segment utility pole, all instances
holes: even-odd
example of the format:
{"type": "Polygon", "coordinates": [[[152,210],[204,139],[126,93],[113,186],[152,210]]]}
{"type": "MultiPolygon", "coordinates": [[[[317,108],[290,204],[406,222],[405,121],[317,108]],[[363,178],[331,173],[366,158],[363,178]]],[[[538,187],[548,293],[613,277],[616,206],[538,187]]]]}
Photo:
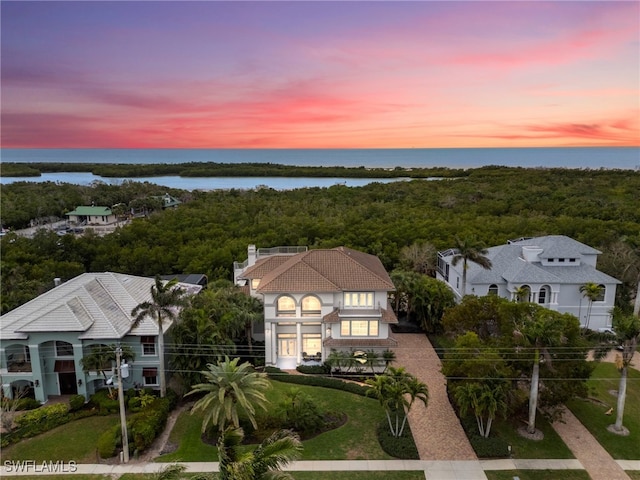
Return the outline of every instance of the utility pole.
{"type": "MultiPolygon", "coordinates": [[[[128,464],[129,458],[128,433],[127,434],[126,416],[123,387],[123,375],[121,361],[122,349],[119,347],[116,348],[116,365],[118,381],[118,392],[120,411],[120,415],[122,435],[123,457],[123,462],[128,464]]],[[[127,375],[128,377],[128,369],[127,371],[127,375]]]]}

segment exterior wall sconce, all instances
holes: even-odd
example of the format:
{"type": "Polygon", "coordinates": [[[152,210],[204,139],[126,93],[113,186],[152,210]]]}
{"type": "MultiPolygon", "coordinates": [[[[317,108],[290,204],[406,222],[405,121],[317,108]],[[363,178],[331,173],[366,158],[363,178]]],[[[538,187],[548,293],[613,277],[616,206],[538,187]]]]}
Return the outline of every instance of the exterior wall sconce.
{"type": "Polygon", "coordinates": [[[38,379],[36,379],[34,383],[35,387],[39,387],[40,383],[38,379]]]}
{"type": "Polygon", "coordinates": [[[326,331],[326,335],[327,337],[331,337],[332,332],[331,327],[327,327],[326,331]]]}
{"type": "Polygon", "coordinates": [[[77,384],[80,388],[81,387],[83,383],[82,380],[83,379],[78,379],[77,384]]]}

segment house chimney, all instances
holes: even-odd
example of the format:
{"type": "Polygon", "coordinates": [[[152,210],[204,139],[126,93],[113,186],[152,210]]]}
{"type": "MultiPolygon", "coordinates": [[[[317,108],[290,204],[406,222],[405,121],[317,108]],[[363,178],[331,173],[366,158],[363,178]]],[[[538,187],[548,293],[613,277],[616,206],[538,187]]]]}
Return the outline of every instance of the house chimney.
{"type": "Polygon", "coordinates": [[[248,248],[248,267],[252,266],[256,263],[257,257],[257,250],[255,245],[249,245],[248,248]]]}
{"type": "Polygon", "coordinates": [[[62,282],[60,277],[56,277],[55,279],[54,277],[54,287],[60,286],[62,282]]]}

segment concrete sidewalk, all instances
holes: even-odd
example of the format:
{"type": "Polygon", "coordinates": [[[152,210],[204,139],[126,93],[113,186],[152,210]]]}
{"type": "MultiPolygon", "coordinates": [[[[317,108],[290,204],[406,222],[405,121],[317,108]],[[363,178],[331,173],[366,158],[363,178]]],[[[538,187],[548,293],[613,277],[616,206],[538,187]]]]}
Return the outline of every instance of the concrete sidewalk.
{"type": "MultiPolygon", "coordinates": [[[[532,469],[582,469],[580,463],[575,460],[531,460],[457,461],[401,460],[346,460],[342,461],[296,461],[284,470],[293,472],[298,471],[423,471],[427,479],[450,480],[460,479],[471,480],[486,480],[485,470],[508,470],[521,468],[532,469]]],[[[42,464],[31,464],[18,468],[16,464],[4,463],[0,472],[2,477],[29,475],[41,476],[67,474],[121,475],[127,473],[149,474],[155,473],[171,464],[153,463],[109,465],[105,464],[80,464],[73,466],[65,463],[61,468],[46,467],[42,464]]],[[[218,462],[195,462],[182,464],[187,467],[187,472],[218,472],[218,462]]]]}

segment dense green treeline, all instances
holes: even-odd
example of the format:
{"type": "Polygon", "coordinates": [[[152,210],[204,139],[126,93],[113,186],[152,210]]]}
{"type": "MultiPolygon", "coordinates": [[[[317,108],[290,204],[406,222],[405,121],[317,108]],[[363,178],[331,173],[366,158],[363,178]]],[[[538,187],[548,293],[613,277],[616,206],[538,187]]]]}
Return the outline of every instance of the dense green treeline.
{"type": "MultiPolygon", "coordinates": [[[[14,308],[16,304],[48,287],[55,276],[67,278],[83,271],[115,271],[147,276],[175,273],[206,273],[210,279],[231,278],[233,261],[244,261],[248,244],[266,247],[281,245],[307,245],[313,248],[344,245],[378,255],[389,271],[398,266],[402,247],[426,240],[440,250],[451,247],[455,237],[475,236],[487,246],[503,244],[507,239],[548,234],[564,234],[602,250],[598,268],[626,282],[620,290],[628,299],[640,265],[640,174],[632,171],[593,171],[486,168],[471,171],[469,177],[437,181],[417,180],[387,184],[374,183],[360,188],[340,186],[281,191],[265,188],[252,191],[170,192],[185,202],[179,208],[156,213],[104,237],[92,235],[59,237],[52,233],[43,232],[34,239],[16,238],[9,234],[2,239],[2,284],[3,308],[14,308]]],[[[25,184],[2,188],[3,220],[6,212],[5,195],[19,203],[25,193],[47,204],[61,203],[61,198],[73,198],[86,205],[92,188],[54,185],[25,184]]],[[[168,189],[147,184],[129,183],[120,187],[97,185],[94,191],[114,200],[95,204],[112,204],[157,188],[161,193],[168,189]]]]}
{"type": "Polygon", "coordinates": [[[325,177],[352,178],[388,178],[409,177],[416,178],[439,177],[463,177],[469,173],[463,169],[451,169],[442,167],[422,168],[409,168],[397,167],[393,169],[333,166],[290,166],[271,163],[241,163],[227,164],[211,162],[188,162],[176,164],[102,164],[80,163],[18,163],[8,162],[0,165],[0,174],[7,177],[16,176],[39,176],[43,173],[72,172],[89,172],[101,177],[142,177],[172,175],[187,177],[325,177]]]}

